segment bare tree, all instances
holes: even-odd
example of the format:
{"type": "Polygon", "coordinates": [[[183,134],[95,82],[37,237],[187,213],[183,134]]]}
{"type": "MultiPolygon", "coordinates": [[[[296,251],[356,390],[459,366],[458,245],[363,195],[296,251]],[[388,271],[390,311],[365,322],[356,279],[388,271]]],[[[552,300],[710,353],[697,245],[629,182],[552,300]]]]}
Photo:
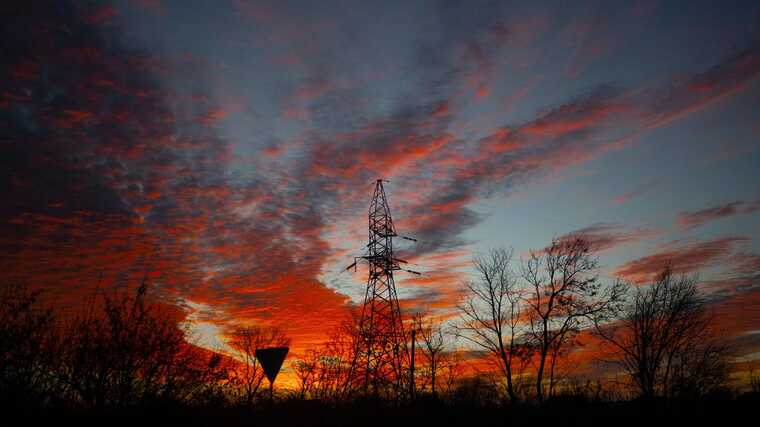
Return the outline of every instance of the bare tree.
{"type": "Polygon", "coordinates": [[[523,265],[522,276],[529,286],[529,296],[526,301],[531,334],[536,344],[539,359],[536,374],[536,397],[540,403],[544,398],[544,376],[547,360],[553,350],[560,351],[562,343],[569,342],[569,338],[585,327],[613,315],[623,299],[625,287],[619,281],[609,287],[603,287],[596,274],[599,262],[592,254],[592,242],[580,234],[562,238],[554,238],[550,246],[541,251],[532,251],[529,260],[523,265]]]}
{"type": "Polygon", "coordinates": [[[349,398],[356,391],[361,387],[361,382],[355,378],[352,379],[350,374],[358,339],[358,318],[357,313],[350,313],[331,333],[330,338],[323,344],[306,352],[302,358],[294,363],[294,370],[299,381],[297,395],[301,398],[308,398],[334,402],[349,398]]]}
{"type": "Polygon", "coordinates": [[[554,394],[555,387],[561,379],[561,376],[566,373],[560,372],[561,370],[559,364],[560,359],[565,356],[569,349],[572,347],[573,343],[567,341],[575,338],[572,333],[568,333],[561,337],[560,337],[551,345],[549,357],[549,389],[548,394],[551,398],[554,394]]]}
{"type": "Polygon", "coordinates": [[[669,397],[675,394],[686,395],[703,394],[721,387],[726,382],[728,375],[728,348],[717,339],[711,327],[713,317],[707,307],[705,296],[698,290],[696,278],[683,275],[675,277],[671,268],[667,266],[656,278],[653,284],[644,288],[637,288],[630,303],[626,305],[620,318],[615,322],[604,325],[597,325],[597,332],[615,348],[618,361],[630,377],[639,394],[646,399],[658,396],[669,397]]]}
{"type": "Polygon", "coordinates": [[[248,326],[235,331],[229,344],[234,349],[241,365],[234,374],[232,382],[239,388],[241,403],[250,406],[257,397],[265,375],[263,368],[255,355],[257,349],[276,346],[289,346],[289,340],[281,329],[276,327],[254,326],[248,326]]]}
{"type": "Polygon", "coordinates": [[[446,344],[444,331],[440,321],[430,316],[425,316],[420,313],[413,317],[413,326],[417,332],[420,352],[424,358],[425,364],[425,373],[430,383],[432,396],[437,397],[437,385],[436,381],[439,375],[446,367],[446,360],[447,354],[445,350],[446,344]]]}
{"type": "Polygon", "coordinates": [[[440,371],[437,377],[439,377],[437,389],[441,389],[439,395],[449,396],[450,397],[455,388],[457,382],[463,376],[464,364],[464,359],[462,351],[455,349],[453,350],[446,351],[445,356],[442,360],[442,363],[440,371]]]}
{"type": "Polygon", "coordinates": [[[296,391],[296,397],[300,399],[304,399],[311,394],[316,386],[320,368],[320,360],[322,356],[320,351],[316,349],[308,349],[303,358],[296,360],[293,364],[293,370],[298,380],[298,385],[296,391]]]}
{"type": "Polygon", "coordinates": [[[510,269],[512,251],[502,248],[490,250],[487,255],[476,257],[473,262],[478,275],[478,280],[464,283],[465,299],[459,306],[461,314],[461,323],[456,326],[459,336],[485,350],[494,358],[506,381],[508,395],[513,402],[517,400],[513,382],[515,364],[523,355],[525,347],[519,343],[521,305],[522,295],[515,278],[510,269]]]}

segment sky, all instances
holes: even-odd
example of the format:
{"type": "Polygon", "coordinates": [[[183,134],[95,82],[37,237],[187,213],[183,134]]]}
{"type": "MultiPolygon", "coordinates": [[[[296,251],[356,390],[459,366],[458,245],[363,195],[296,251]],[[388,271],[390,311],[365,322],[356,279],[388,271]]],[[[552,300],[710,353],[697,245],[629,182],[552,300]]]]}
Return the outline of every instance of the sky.
{"type": "Polygon", "coordinates": [[[422,276],[398,274],[396,281],[403,310],[455,314],[462,282],[472,279],[471,258],[494,247],[513,247],[516,261],[555,238],[582,231],[596,242],[603,281],[623,279],[643,286],[668,263],[678,272],[697,274],[716,311],[716,326],[739,345],[739,357],[760,360],[760,61],[760,4],[752,1],[525,2],[447,1],[354,2],[218,1],[40,1],[2,2],[0,100],[0,264],[7,282],[22,282],[44,289],[47,300],[62,310],[75,310],[97,289],[130,287],[146,276],[159,296],[183,309],[195,341],[207,348],[224,349],[225,335],[241,325],[273,325],[286,329],[296,354],[325,340],[351,307],[361,304],[367,272],[344,270],[367,243],[367,210],[376,178],[383,178],[398,232],[419,240],[399,242],[399,254],[422,276]]]}

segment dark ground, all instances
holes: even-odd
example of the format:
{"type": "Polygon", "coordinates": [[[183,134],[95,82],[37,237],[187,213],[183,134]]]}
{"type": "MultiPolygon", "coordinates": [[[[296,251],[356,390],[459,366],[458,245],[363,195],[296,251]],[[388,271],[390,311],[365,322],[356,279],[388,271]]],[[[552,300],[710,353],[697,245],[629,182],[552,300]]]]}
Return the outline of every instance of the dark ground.
{"type": "Polygon", "coordinates": [[[485,426],[604,426],[608,427],[666,425],[709,425],[724,427],[736,425],[747,426],[757,425],[760,406],[760,395],[745,395],[736,399],[717,398],[699,401],[669,402],[591,402],[570,398],[556,399],[540,407],[531,405],[499,407],[453,406],[431,401],[399,406],[380,405],[369,402],[356,403],[349,406],[332,406],[312,401],[286,401],[252,410],[229,408],[185,408],[115,411],[104,413],[79,412],[17,413],[9,417],[13,410],[5,409],[5,425],[20,425],[131,426],[142,427],[155,425],[166,426],[284,426],[293,425],[316,426],[360,426],[445,425],[474,427],[485,426]]]}

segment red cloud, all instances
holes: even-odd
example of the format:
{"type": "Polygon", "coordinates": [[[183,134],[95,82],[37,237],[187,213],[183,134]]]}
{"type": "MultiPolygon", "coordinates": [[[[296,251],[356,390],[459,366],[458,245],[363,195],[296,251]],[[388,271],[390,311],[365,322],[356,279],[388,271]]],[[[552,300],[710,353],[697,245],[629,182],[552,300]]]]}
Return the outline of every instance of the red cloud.
{"type": "MultiPolygon", "coordinates": [[[[19,14],[19,18],[38,22],[60,22],[70,30],[53,34],[25,34],[15,37],[21,53],[48,58],[39,73],[49,75],[54,86],[42,80],[22,106],[42,134],[51,136],[26,143],[24,123],[9,122],[6,135],[14,144],[3,144],[2,158],[18,160],[7,169],[15,184],[7,196],[13,202],[0,209],[0,246],[5,254],[0,267],[9,272],[9,280],[28,283],[46,289],[45,296],[61,310],[76,310],[98,289],[109,291],[114,287],[134,286],[146,277],[167,301],[183,305],[183,301],[206,303],[212,308],[206,318],[224,330],[242,323],[267,323],[285,327],[299,348],[317,343],[342,316],[348,299],[317,280],[330,249],[321,237],[322,217],[309,211],[310,200],[281,196],[282,185],[273,177],[266,183],[234,183],[226,179],[227,166],[231,159],[231,146],[211,129],[195,134],[198,122],[209,125],[224,117],[224,111],[198,89],[204,87],[193,70],[204,63],[189,67],[123,48],[117,40],[104,40],[88,20],[68,22],[76,17],[55,14],[59,8],[43,7],[19,14]],[[166,91],[156,81],[156,73],[185,80],[192,93],[166,91]],[[54,92],[57,106],[53,113],[44,98],[54,92]]],[[[24,64],[29,58],[21,57],[17,63],[24,64]]],[[[9,103],[8,108],[22,108],[9,103]]]]}
{"type": "Polygon", "coordinates": [[[628,244],[655,236],[654,230],[648,229],[644,229],[628,230],[623,224],[603,223],[599,223],[571,232],[559,239],[568,239],[574,236],[583,236],[591,241],[595,251],[604,251],[624,244],[628,244]]]}
{"type": "Polygon", "coordinates": [[[679,225],[685,228],[693,228],[698,227],[712,221],[725,217],[742,214],[747,214],[760,211],[760,202],[754,202],[737,201],[729,203],[715,206],[696,211],[691,211],[681,212],[678,217],[677,221],[679,225]]]}
{"type": "Polygon", "coordinates": [[[643,194],[648,191],[653,187],[657,185],[659,181],[658,179],[654,179],[646,182],[642,184],[627,192],[613,198],[612,202],[616,204],[623,204],[627,203],[633,199],[639,197],[643,194]]]}
{"type": "Polygon", "coordinates": [[[582,104],[571,103],[562,106],[550,114],[519,129],[529,135],[536,135],[542,137],[558,137],[572,132],[581,130],[598,125],[604,118],[613,114],[623,112],[629,107],[621,104],[592,104],[590,107],[582,104]]]}
{"type": "Polygon", "coordinates": [[[636,283],[645,283],[650,280],[667,266],[671,266],[678,273],[688,273],[696,271],[726,257],[731,253],[736,245],[749,239],[745,237],[726,237],[723,238],[695,243],[678,248],[661,251],[627,263],[619,267],[614,271],[615,275],[636,283]]]}
{"type": "Polygon", "coordinates": [[[749,253],[738,253],[733,256],[731,261],[734,265],[734,270],[737,274],[744,275],[752,275],[760,273],[760,255],[749,253]]]}
{"type": "MultiPolygon", "coordinates": [[[[715,327],[725,335],[735,337],[750,333],[756,334],[760,323],[760,290],[754,289],[747,292],[738,293],[727,298],[716,302],[715,306],[715,327]]],[[[756,342],[756,348],[760,346],[756,342]]]]}
{"type": "Polygon", "coordinates": [[[227,116],[227,112],[220,108],[216,108],[208,111],[204,114],[199,117],[198,122],[204,125],[210,126],[225,118],[227,116]]]}

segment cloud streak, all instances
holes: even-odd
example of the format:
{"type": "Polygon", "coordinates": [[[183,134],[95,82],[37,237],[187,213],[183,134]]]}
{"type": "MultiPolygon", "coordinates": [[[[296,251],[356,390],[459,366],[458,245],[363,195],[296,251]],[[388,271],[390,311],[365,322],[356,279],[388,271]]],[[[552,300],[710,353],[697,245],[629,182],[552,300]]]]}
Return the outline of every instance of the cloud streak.
{"type": "Polygon", "coordinates": [[[723,218],[738,215],[749,214],[760,211],[760,202],[734,201],[726,204],[718,205],[695,211],[686,211],[679,213],[677,220],[678,225],[684,228],[689,229],[699,227],[710,222],[723,218]]]}
{"type": "Polygon", "coordinates": [[[651,281],[657,273],[669,266],[677,273],[691,273],[712,265],[718,261],[726,259],[732,252],[736,246],[750,239],[738,236],[721,238],[707,241],[702,241],[665,249],[624,264],[613,271],[615,275],[629,281],[641,284],[651,281]]]}
{"type": "Polygon", "coordinates": [[[622,224],[610,223],[599,223],[579,229],[560,237],[560,240],[570,239],[575,236],[583,236],[591,242],[594,251],[600,252],[613,249],[619,246],[629,244],[654,237],[656,234],[654,230],[641,228],[632,230],[622,224]]]}

